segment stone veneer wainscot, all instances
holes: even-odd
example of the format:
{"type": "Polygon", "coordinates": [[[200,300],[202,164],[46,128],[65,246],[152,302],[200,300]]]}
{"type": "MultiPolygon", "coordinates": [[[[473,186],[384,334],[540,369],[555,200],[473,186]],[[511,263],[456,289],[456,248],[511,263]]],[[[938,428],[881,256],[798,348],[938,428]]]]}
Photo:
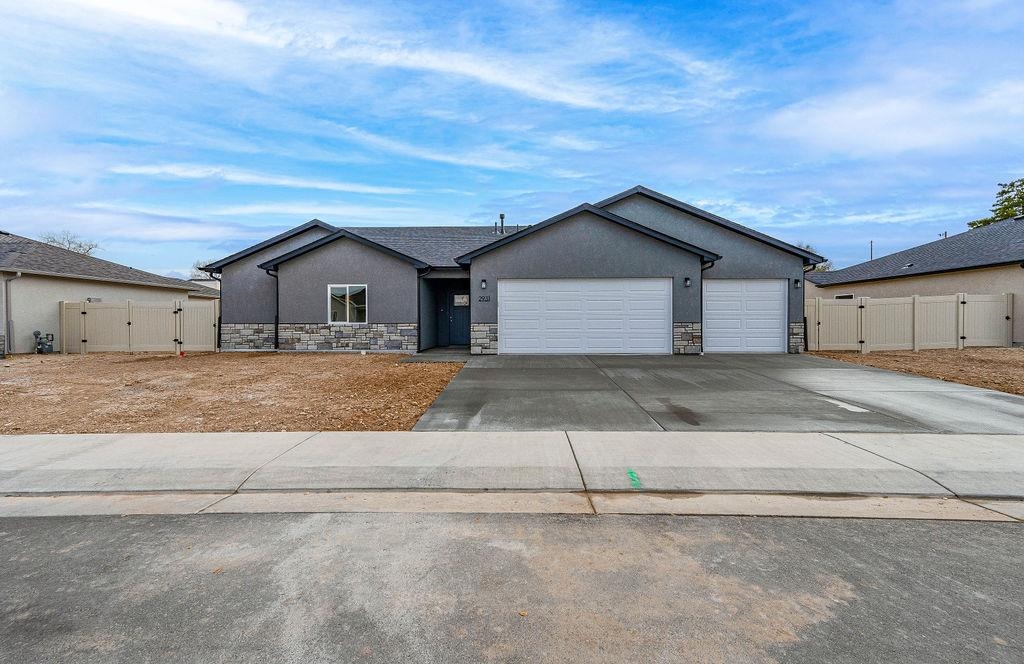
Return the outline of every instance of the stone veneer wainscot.
{"type": "Polygon", "coordinates": [[[254,323],[244,324],[222,323],[220,327],[221,345],[221,350],[274,350],[274,324],[258,324],[254,323]]]}
{"type": "Polygon", "coordinates": [[[418,348],[418,325],[414,323],[381,323],[361,324],[357,323],[321,324],[281,323],[279,331],[279,349],[284,350],[352,350],[417,352],[418,348]]]}

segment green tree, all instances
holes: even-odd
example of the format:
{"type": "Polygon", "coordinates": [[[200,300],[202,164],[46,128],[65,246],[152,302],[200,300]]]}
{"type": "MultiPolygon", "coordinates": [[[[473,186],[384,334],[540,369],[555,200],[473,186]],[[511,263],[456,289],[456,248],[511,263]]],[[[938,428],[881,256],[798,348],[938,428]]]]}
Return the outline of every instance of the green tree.
{"type": "MultiPolygon", "coordinates": [[[[833,263],[829,260],[825,260],[825,261],[816,265],[811,269],[814,271],[831,271],[833,268],[833,263]]],[[[821,255],[810,243],[798,243],[796,246],[809,252],[821,255]]]]}
{"type": "Polygon", "coordinates": [[[1000,221],[1013,218],[1020,215],[1024,215],[1024,177],[1007,183],[1001,183],[994,203],[990,209],[992,216],[969,222],[968,227],[973,228],[979,228],[1000,221]]]}

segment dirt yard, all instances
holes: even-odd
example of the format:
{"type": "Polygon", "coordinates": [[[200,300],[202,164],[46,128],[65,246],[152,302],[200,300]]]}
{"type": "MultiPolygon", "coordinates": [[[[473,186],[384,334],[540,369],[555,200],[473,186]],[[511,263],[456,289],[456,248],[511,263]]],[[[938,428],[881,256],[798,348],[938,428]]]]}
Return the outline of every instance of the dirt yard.
{"type": "Polygon", "coordinates": [[[199,353],[182,357],[160,354],[21,355],[0,360],[0,434],[128,432],[307,431],[322,430],[409,430],[462,366],[456,363],[400,363],[401,355],[388,354],[246,353],[199,353]]]}
{"type": "Polygon", "coordinates": [[[855,352],[819,351],[811,354],[823,357],[885,369],[924,376],[984,388],[992,389],[1024,396],[1024,348],[971,348],[961,350],[888,351],[863,354],[855,352]]]}

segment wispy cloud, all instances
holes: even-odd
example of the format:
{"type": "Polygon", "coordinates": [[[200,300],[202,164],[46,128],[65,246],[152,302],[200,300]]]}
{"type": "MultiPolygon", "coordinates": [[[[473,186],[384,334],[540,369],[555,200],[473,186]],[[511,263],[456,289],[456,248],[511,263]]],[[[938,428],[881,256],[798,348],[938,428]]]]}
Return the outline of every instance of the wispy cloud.
{"type": "Polygon", "coordinates": [[[236,184],[323,190],[367,194],[411,194],[411,189],[385,186],[380,186],[278,175],[265,174],[222,166],[187,164],[158,164],[156,165],[119,165],[109,168],[110,172],[118,174],[151,176],[181,179],[214,179],[236,184]]]}
{"type": "MultiPolygon", "coordinates": [[[[540,39],[548,40],[547,50],[557,50],[560,57],[491,47],[482,39],[466,40],[465,44],[452,43],[450,32],[433,44],[421,39],[411,39],[401,30],[388,28],[389,24],[409,24],[409,17],[402,12],[388,16],[384,6],[375,15],[353,5],[337,11],[280,12],[268,6],[253,10],[240,3],[223,0],[152,0],[143,4],[126,0],[67,0],[59,4],[72,9],[80,25],[107,31],[120,22],[173,33],[236,41],[251,47],[288,51],[288,56],[445,75],[512,92],[530,99],[578,108],[608,111],[671,112],[699,105],[697,96],[684,94],[689,85],[719,89],[729,77],[726,66],[679,50],[667,44],[654,44],[625,22],[610,26],[607,19],[588,20],[583,16],[522,5],[516,8],[523,25],[520,36],[531,44],[540,39]],[[567,20],[577,20],[580,38],[568,39],[564,27],[567,20]],[[671,78],[676,85],[663,85],[671,78]]],[[[53,18],[68,14],[56,9],[40,9],[53,18]]],[[[735,91],[722,91],[729,97],[735,91]]]]}
{"type": "Polygon", "coordinates": [[[443,214],[436,211],[410,207],[371,206],[353,205],[341,203],[288,201],[290,202],[265,202],[226,206],[205,210],[203,214],[214,216],[244,217],[263,216],[285,216],[295,220],[315,218],[340,224],[362,225],[371,224],[387,225],[444,224],[456,224],[457,220],[443,218],[443,214]]]}
{"type": "Polygon", "coordinates": [[[1008,134],[1024,132],[1024,79],[999,81],[965,98],[958,90],[942,90],[931,80],[922,81],[904,76],[887,84],[853,89],[807,99],[786,107],[769,117],[763,126],[770,133],[820,150],[858,156],[898,154],[912,150],[953,149],[979,141],[998,140],[1008,134]]]}
{"type": "Polygon", "coordinates": [[[430,161],[448,164],[498,170],[513,170],[527,168],[531,160],[494,146],[481,146],[468,155],[454,151],[444,151],[423,147],[363,130],[355,127],[339,125],[331,125],[340,135],[363,145],[389,153],[430,161]]]}

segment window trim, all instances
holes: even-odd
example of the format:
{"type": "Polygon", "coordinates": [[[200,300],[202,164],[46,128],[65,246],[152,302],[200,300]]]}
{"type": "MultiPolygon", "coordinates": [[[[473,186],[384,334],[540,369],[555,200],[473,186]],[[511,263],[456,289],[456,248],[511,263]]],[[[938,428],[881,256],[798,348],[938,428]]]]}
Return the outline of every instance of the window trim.
{"type": "MultiPolygon", "coordinates": [[[[368,288],[367,284],[349,283],[344,283],[340,284],[327,284],[327,325],[369,325],[369,307],[368,288]],[[348,307],[346,306],[346,321],[331,321],[332,289],[342,287],[348,289],[352,287],[359,287],[363,288],[366,295],[367,302],[365,308],[366,320],[361,322],[355,321],[348,321],[348,307]]],[[[346,296],[348,297],[349,293],[346,289],[346,296]]]]}

